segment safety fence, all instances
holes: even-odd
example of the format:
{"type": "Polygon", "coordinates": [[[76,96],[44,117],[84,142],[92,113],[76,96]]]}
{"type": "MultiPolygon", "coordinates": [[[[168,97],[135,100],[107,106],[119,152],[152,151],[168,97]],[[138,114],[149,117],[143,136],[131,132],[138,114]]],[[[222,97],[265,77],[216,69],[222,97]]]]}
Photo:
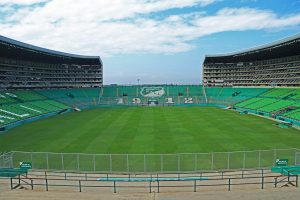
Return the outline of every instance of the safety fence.
{"type": "Polygon", "coordinates": [[[137,175],[123,174],[100,174],[82,173],[80,174],[63,172],[42,172],[31,174],[27,176],[20,176],[16,178],[10,178],[10,185],[11,189],[15,189],[21,186],[31,190],[38,189],[43,189],[46,191],[63,189],[64,191],[67,189],[80,192],[89,191],[92,189],[100,189],[104,191],[117,193],[118,192],[134,190],[136,192],[154,192],[187,191],[194,192],[212,189],[213,190],[229,190],[250,187],[263,189],[267,187],[269,188],[273,187],[292,186],[298,187],[298,175],[290,175],[283,177],[270,172],[269,170],[261,169],[257,170],[229,171],[215,172],[204,172],[196,174],[187,173],[185,174],[141,174],[137,175]],[[145,181],[135,181],[137,176],[145,178],[145,181]],[[121,177],[128,177],[127,181],[117,181],[121,177]],[[97,177],[104,177],[101,181],[97,180],[97,177]],[[135,176],[131,180],[130,176],[135,176]],[[106,179],[110,181],[105,181],[106,179]]]}
{"type": "Polygon", "coordinates": [[[70,171],[103,172],[172,172],[194,172],[208,170],[241,169],[265,168],[274,166],[276,159],[288,159],[290,165],[295,165],[300,163],[300,153],[299,149],[277,149],[273,150],[263,150],[249,151],[227,152],[197,153],[165,154],[96,154],[74,153],[61,153],[39,152],[28,152],[14,151],[7,154],[11,157],[6,158],[6,165],[10,165],[12,167],[19,167],[19,162],[31,162],[33,170],[34,169],[70,171]]]}
{"type": "Polygon", "coordinates": [[[13,165],[12,157],[12,153],[10,152],[0,152],[0,168],[11,168],[13,165]]]}
{"type": "Polygon", "coordinates": [[[295,164],[298,165],[300,165],[300,153],[299,149],[297,153],[296,151],[295,162],[295,164]]]}

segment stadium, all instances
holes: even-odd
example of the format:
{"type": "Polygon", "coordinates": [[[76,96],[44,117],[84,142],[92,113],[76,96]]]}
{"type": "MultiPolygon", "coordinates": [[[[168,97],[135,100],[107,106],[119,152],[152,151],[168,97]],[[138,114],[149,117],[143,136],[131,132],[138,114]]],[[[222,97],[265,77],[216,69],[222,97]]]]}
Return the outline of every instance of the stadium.
{"type": "Polygon", "coordinates": [[[196,191],[203,187],[215,188],[223,187],[229,190],[247,185],[260,188],[277,186],[281,185],[298,187],[298,175],[300,171],[300,137],[299,133],[300,121],[300,34],[265,45],[234,53],[218,55],[206,55],[203,65],[203,83],[198,85],[153,84],[139,85],[103,85],[103,64],[100,57],[75,55],[42,48],[0,36],[0,153],[0,177],[7,177],[11,189],[23,187],[29,189],[67,187],[80,191],[95,188],[117,191],[127,188],[155,193],[163,190],[196,191]],[[288,166],[281,167],[282,162],[288,162],[288,166]]]}
{"type": "MultiPolygon", "coordinates": [[[[291,179],[288,170],[288,181],[281,180],[278,184],[298,184],[297,166],[300,162],[299,128],[300,124],[300,67],[300,34],[270,44],[230,54],[206,56],[203,65],[203,85],[103,85],[103,65],[100,57],[79,56],[45,49],[20,42],[1,36],[0,41],[1,46],[0,71],[1,82],[0,105],[0,122],[1,126],[0,143],[2,176],[9,175],[12,188],[23,186],[37,187],[46,184],[40,183],[41,175],[46,181],[48,176],[60,177],[63,173],[66,181],[67,173],[85,174],[84,180],[95,179],[95,173],[106,174],[106,182],[113,181],[116,193],[116,181],[150,182],[150,191],[152,181],[157,182],[159,191],[159,181],[174,181],[173,172],[178,174],[176,181],[193,181],[194,192],[198,186],[195,181],[209,180],[206,178],[195,178],[194,174],[206,172],[205,176],[212,177],[215,171],[222,171],[221,181],[226,176],[236,178],[234,173],[241,170],[245,177],[260,174],[257,170],[265,170],[275,165],[275,160],[285,158],[294,167],[291,179]],[[20,163],[30,163],[33,173],[29,183],[27,175],[23,177],[23,170],[18,168],[20,163]],[[151,178],[136,177],[146,175],[151,178]],[[157,175],[156,179],[152,179],[153,174],[157,175]]],[[[258,177],[267,179],[266,184],[273,184],[273,172],[264,171],[265,175],[258,177]]],[[[82,186],[79,178],[80,192],[83,187],[97,187],[94,182],[82,186]]],[[[240,184],[259,184],[243,182],[249,179],[243,179],[240,184]]],[[[169,187],[182,187],[178,185],[169,187]]],[[[49,186],[46,182],[47,191],[49,186]]]]}

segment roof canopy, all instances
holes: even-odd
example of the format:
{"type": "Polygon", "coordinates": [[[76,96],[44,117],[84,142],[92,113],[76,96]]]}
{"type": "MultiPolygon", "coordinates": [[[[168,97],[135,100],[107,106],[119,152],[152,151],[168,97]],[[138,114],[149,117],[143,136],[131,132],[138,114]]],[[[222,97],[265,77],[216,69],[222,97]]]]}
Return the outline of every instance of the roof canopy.
{"type": "Polygon", "coordinates": [[[28,44],[11,39],[0,35],[0,57],[13,58],[17,58],[21,60],[25,60],[41,62],[58,63],[75,63],[82,64],[80,63],[91,64],[103,64],[99,56],[85,56],[66,53],[47,49],[28,44]]]}
{"type": "Polygon", "coordinates": [[[205,63],[230,63],[243,62],[247,62],[271,59],[283,57],[287,57],[291,56],[300,55],[300,34],[297,34],[297,35],[275,42],[268,44],[249,49],[232,53],[226,54],[210,55],[206,55],[204,62],[205,63]]]}

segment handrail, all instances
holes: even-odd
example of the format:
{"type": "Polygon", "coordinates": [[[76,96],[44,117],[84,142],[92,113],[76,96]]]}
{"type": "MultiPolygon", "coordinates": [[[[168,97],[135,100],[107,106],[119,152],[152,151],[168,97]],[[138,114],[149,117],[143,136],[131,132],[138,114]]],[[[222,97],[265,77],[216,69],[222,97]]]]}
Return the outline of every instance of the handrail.
{"type": "MultiPolygon", "coordinates": [[[[102,183],[105,181],[89,180],[84,180],[72,179],[68,180],[43,178],[31,178],[31,183],[26,183],[31,186],[32,191],[35,186],[44,186],[47,192],[50,187],[65,187],[78,188],[80,193],[85,188],[113,188],[114,193],[116,193],[118,188],[140,188],[149,189],[150,193],[152,192],[152,189],[156,189],[159,193],[161,188],[192,188],[195,193],[199,187],[213,187],[226,186],[229,192],[232,188],[232,186],[241,185],[259,185],[262,190],[266,184],[274,184],[276,188],[277,179],[275,179],[279,176],[271,175],[266,176],[261,174],[261,176],[242,178],[232,178],[200,180],[156,180],[144,181],[144,183],[148,182],[150,186],[140,185],[136,185],[141,182],[135,181],[129,181],[130,184],[123,185],[119,185],[120,181],[108,181],[112,184],[96,184],[94,183],[102,183]],[[165,183],[163,185],[159,184],[163,182],[165,183]],[[243,180],[243,183],[238,181],[243,180]],[[259,181],[252,181],[256,179],[259,181]],[[246,180],[253,180],[251,181],[244,181],[246,180]],[[66,184],[62,184],[66,181],[66,184]],[[184,183],[182,184],[177,184],[178,183],[184,183]],[[269,181],[274,179],[274,181],[269,181]],[[171,184],[176,182],[176,184],[171,184]]],[[[18,187],[21,183],[18,178],[11,178],[11,189],[18,187]],[[13,184],[14,180],[18,180],[18,183],[16,187],[13,187],[14,183],[13,184]]],[[[291,176],[297,179],[293,181],[297,184],[294,186],[298,187],[298,175],[291,176]]],[[[291,183],[291,180],[288,181],[282,180],[281,183],[291,183]]],[[[25,177],[24,179],[30,179],[25,177]]]]}
{"type": "Polygon", "coordinates": [[[95,176],[115,177],[119,176],[134,177],[140,175],[146,177],[158,177],[162,178],[165,177],[169,177],[169,175],[173,175],[175,177],[192,177],[196,176],[203,177],[203,176],[211,178],[216,177],[222,177],[222,179],[228,177],[238,176],[241,177],[247,177],[251,176],[265,174],[263,175],[270,174],[275,174],[268,170],[263,169],[260,169],[256,170],[252,170],[230,171],[222,171],[210,172],[188,173],[137,173],[133,174],[129,173],[102,173],[80,172],[69,172],[47,171],[31,171],[32,176],[39,177],[60,177],[65,180],[68,178],[80,178],[80,180],[86,180],[90,178],[95,178],[95,176]]]}

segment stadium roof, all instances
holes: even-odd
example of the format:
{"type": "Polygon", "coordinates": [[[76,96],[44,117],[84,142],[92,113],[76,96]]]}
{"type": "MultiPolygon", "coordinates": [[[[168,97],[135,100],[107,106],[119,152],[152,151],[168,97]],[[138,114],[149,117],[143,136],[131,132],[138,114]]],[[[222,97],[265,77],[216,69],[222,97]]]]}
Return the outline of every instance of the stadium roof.
{"type": "Polygon", "coordinates": [[[20,49],[34,53],[36,53],[46,55],[53,57],[59,57],[79,59],[93,59],[100,60],[101,65],[102,63],[102,61],[100,57],[98,56],[89,56],[79,55],[67,53],[62,52],[48,49],[32,45],[15,40],[0,35],[0,45],[8,45],[8,46],[20,49]]]}
{"type": "Polygon", "coordinates": [[[243,62],[270,59],[280,57],[291,56],[296,55],[300,55],[300,33],[293,36],[286,38],[267,44],[244,50],[226,54],[205,55],[205,61],[203,62],[239,62],[237,61],[243,62]]]}

